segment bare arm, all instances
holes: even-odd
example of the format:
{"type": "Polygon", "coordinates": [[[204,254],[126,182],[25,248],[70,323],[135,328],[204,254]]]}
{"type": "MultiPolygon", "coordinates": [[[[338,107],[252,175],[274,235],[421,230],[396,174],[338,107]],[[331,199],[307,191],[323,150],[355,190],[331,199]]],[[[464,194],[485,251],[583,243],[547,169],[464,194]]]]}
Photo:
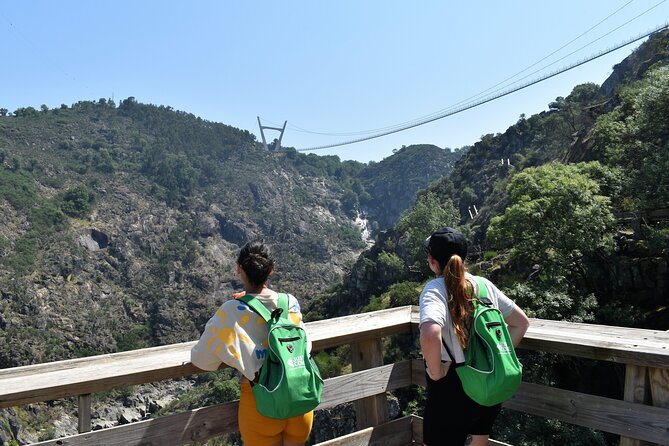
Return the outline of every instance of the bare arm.
{"type": "Polygon", "coordinates": [[[441,363],[441,328],[437,323],[431,322],[426,322],[421,325],[420,330],[420,341],[422,353],[427,365],[427,372],[431,379],[435,381],[444,377],[449,369],[451,362],[441,363]]]}
{"type": "Polygon", "coordinates": [[[517,306],[515,306],[513,311],[509,315],[505,316],[505,320],[508,326],[509,333],[512,339],[514,347],[518,346],[530,325],[529,319],[521,308],[517,306]]]}

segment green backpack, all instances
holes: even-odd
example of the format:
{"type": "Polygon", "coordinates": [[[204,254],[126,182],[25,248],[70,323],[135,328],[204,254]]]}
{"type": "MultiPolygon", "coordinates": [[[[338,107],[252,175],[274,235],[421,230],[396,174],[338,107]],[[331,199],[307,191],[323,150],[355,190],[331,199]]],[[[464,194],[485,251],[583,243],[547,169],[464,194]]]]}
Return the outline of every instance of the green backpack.
{"type": "MultiPolygon", "coordinates": [[[[483,279],[475,276],[479,291],[474,301],[475,309],[466,350],[464,363],[455,363],[456,371],[462,383],[464,391],[469,397],[480,405],[491,406],[498,404],[512,397],[516,392],[521,382],[522,366],[516,356],[512,341],[502,314],[487,296],[487,289],[483,279]]],[[[448,353],[453,358],[446,344],[442,339],[448,353]]]]}
{"type": "Polygon", "coordinates": [[[320,402],[323,382],[317,366],[307,351],[307,334],[303,328],[292,323],[288,317],[288,295],[279,292],[277,309],[270,313],[264,305],[253,296],[245,295],[238,299],[244,302],[254,311],[266,320],[268,325],[268,354],[260,370],[257,383],[252,384],[252,391],[254,395],[258,412],[269,418],[285,419],[304,414],[314,409],[320,402]]]}

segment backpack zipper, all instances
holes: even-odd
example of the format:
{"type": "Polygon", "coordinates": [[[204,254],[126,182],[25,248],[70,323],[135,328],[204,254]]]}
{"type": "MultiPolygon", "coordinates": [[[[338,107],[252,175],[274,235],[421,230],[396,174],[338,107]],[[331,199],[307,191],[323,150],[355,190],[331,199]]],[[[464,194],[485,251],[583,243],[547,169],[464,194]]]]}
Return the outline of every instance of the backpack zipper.
{"type": "Polygon", "coordinates": [[[290,338],[278,338],[279,342],[282,344],[285,342],[290,342],[295,341],[300,339],[300,337],[292,337],[290,338]]]}

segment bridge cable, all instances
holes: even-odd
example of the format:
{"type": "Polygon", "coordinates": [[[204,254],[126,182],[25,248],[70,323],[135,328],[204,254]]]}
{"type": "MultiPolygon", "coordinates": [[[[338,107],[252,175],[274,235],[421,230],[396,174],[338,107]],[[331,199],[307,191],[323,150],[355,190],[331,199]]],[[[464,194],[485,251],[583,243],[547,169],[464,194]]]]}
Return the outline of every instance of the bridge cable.
{"type": "Polygon", "coordinates": [[[602,51],[591,56],[571,64],[563,68],[517,86],[475,101],[454,108],[450,108],[434,116],[428,115],[429,117],[414,121],[390,130],[374,134],[370,136],[359,138],[337,143],[326,145],[302,149],[297,149],[297,151],[311,151],[320,150],[352,144],[378,138],[423,125],[476,107],[508,95],[558,75],[594,60],[653,34],[669,27],[669,23],[666,23],[650,31],[629,39],[619,44],[602,51]]]}
{"type": "MultiPolygon", "coordinates": [[[[451,105],[447,109],[442,109],[432,113],[406,122],[393,125],[369,130],[343,133],[332,133],[307,130],[293,124],[288,125],[289,129],[302,133],[314,134],[328,136],[346,136],[365,135],[392,129],[434,116],[440,113],[485,94],[492,90],[497,91],[502,90],[496,88],[542,62],[562,50],[594,29],[619,12],[635,0],[630,0],[593,26],[568,42],[536,62],[511,76],[484,90],[476,94],[451,105]]],[[[667,0],[663,0],[651,8],[652,9],[667,0]]],[[[625,23],[629,23],[639,17],[640,15],[625,23]]],[[[646,10],[642,15],[650,10],[646,10]]]]}

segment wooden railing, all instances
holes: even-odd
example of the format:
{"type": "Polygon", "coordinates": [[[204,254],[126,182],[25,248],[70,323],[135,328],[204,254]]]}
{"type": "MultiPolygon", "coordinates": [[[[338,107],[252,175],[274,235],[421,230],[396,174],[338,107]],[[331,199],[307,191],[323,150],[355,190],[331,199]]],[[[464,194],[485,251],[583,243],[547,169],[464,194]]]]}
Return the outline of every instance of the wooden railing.
{"type": "MultiPolygon", "coordinates": [[[[626,364],[624,400],[617,400],[524,382],[516,396],[504,404],[506,408],[621,435],[621,445],[628,446],[651,443],[669,446],[669,336],[667,332],[533,319],[521,348],[626,364]]],[[[0,370],[0,408],[76,396],[79,402],[78,410],[80,435],[37,443],[41,445],[177,445],[200,441],[237,430],[237,401],[177,414],[90,432],[90,394],[110,389],[192,375],[202,371],[189,364],[189,353],[193,342],[134,351],[0,370]]],[[[417,307],[404,307],[307,323],[316,350],[351,344],[353,372],[326,380],[320,409],[355,401],[358,432],[320,444],[325,445],[383,444],[387,446],[422,444],[422,419],[414,416],[389,421],[385,396],[386,392],[412,385],[424,385],[424,370],[422,360],[410,360],[384,365],[382,361],[382,338],[390,335],[417,332],[417,307]]]]}

